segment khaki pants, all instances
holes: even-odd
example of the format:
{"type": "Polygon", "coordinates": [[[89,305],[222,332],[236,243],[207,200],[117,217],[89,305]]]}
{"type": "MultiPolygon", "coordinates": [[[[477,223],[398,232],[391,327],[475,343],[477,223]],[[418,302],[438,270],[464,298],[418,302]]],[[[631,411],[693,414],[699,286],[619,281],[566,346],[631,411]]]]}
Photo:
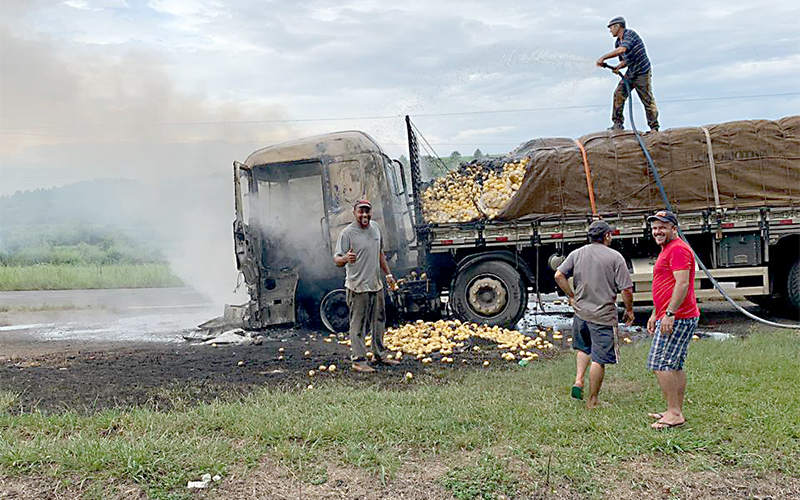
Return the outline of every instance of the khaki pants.
{"type": "Polygon", "coordinates": [[[347,289],[346,293],[347,303],[349,310],[349,333],[353,361],[366,361],[366,349],[365,340],[367,335],[372,335],[371,349],[376,359],[383,359],[386,353],[383,342],[386,318],[384,292],[368,292],[358,293],[347,289]]]}
{"type": "MultiPolygon", "coordinates": [[[[659,128],[658,117],[658,112],[652,89],[652,71],[646,73],[632,78],[628,83],[631,89],[635,89],[640,99],[644,106],[648,125],[652,131],[659,128]]],[[[623,113],[625,102],[629,95],[625,84],[621,79],[614,92],[613,101],[612,121],[621,126],[624,122],[624,118],[623,113]]]]}

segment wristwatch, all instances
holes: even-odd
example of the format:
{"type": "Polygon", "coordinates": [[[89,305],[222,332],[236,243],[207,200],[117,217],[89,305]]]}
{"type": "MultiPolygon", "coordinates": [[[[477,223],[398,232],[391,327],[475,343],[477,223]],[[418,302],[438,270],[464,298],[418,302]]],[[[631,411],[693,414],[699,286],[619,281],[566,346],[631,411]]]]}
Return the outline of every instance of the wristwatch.
{"type": "Polygon", "coordinates": [[[671,311],[667,310],[665,313],[665,316],[668,317],[674,317],[675,315],[675,313],[671,311]]]}

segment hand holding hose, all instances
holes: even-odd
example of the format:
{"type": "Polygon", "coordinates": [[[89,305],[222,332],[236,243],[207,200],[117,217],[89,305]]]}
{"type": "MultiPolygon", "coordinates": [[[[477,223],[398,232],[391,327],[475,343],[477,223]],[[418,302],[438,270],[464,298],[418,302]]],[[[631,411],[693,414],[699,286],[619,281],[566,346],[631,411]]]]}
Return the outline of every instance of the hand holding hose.
{"type": "Polygon", "coordinates": [[[616,68],[609,65],[602,60],[598,60],[597,62],[597,66],[600,67],[604,68],[609,69],[613,72],[618,75],[620,75],[620,70],[616,68]]]}

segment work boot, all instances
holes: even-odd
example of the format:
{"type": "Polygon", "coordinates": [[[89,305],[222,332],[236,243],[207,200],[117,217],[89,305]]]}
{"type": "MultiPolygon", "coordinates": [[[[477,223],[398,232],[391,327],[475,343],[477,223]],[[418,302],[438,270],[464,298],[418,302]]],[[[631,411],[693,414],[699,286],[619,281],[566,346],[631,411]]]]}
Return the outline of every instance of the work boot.
{"type": "Polygon", "coordinates": [[[371,373],[376,371],[376,370],[367,364],[363,362],[353,362],[352,367],[353,371],[360,373],[371,373]]]}
{"type": "Polygon", "coordinates": [[[376,358],[376,362],[382,364],[390,366],[396,366],[400,364],[400,361],[394,359],[386,358],[382,358],[384,357],[380,358],[376,358]]]}
{"type": "Polygon", "coordinates": [[[612,131],[623,131],[624,129],[623,125],[619,123],[614,123],[612,126],[607,129],[607,130],[612,131]]]}

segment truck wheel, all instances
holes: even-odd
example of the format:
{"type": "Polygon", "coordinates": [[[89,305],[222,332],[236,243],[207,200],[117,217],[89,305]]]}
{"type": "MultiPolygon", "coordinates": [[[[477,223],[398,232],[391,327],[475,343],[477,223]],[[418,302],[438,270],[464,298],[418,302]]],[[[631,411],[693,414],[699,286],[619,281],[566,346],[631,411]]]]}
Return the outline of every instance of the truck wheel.
{"type": "Polygon", "coordinates": [[[792,266],[787,277],[786,293],[785,295],[788,305],[793,308],[796,315],[800,313],[800,259],[798,259],[792,266]]]}
{"type": "Polygon", "coordinates": [[[771,296],[773,295],[764,295],[762,296],[746,296],[746,299],[755,304],[768,311],[773,312],[780,310],[785,304],[781,297],[771,296]]]}
{"type": "Polygon", "coordinates": [[[346,299],[346,291],[343,289],[337,289],[331,291],[325,295],[320,304],[320,318],[327,329],[333,333],[347,332],[349,327],[349,310],[346,299]]]}
{"type": "Polygon", "coordinates": [[[467,321],[511,328],[523,317],[527,306],[527,290],[518,271],[506,262],[495,260],[480,262],[461,271],[456,278],[451,297],[453,310],[456,316],[463,321],[467,321]]]}

